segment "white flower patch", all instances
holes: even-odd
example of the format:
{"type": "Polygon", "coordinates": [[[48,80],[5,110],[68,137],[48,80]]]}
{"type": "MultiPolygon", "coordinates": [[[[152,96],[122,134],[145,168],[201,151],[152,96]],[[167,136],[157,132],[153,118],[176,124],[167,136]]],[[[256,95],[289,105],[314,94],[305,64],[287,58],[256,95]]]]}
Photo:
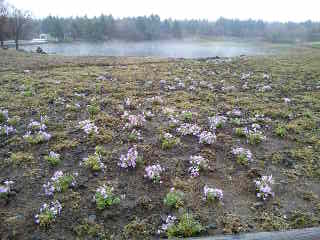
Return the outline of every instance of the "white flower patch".
{"type": "Polygon", "coordinates": [[[236,87],[234,86],[223,86],[222,89],[223,92],[232,92],[236,91],[236,87]]]}
{"type": "Polygon", "coordinates": [[[58,159],[60,158],[60,154],[56,153],[52,151],[50,151],[49,156],[49,157],[53,158],[58,159]]]}
{"type": "Polygon", "coordinates": [[[191,167],[189,167],[189,172],[192,178],[198,177],[201,169],[205,169],[208,168],[208,160],[199,155],[195,156],[191,156],[190,159],[189,163],[191,164],[191,167]]]}
{"type": "Polygon", "coordinates": [[[33,142],[34,138],[37,142],[39,142],[49,141],[50,140],[52,136],[51,134],[46,132],[47,127],[44,123],[48,121],[48,119],[46,116],[42,116],[40,117],[41,121],[40,122],[32,120],[31,121],[28,126],[29,130],[27,131],[23,137],[26,141],[32,140],[33,142]]]}
{"type": "Polygon", "coordinates": [[[165,221],[165,223],[163,223],[161,227],[157,232],[159,234],[160,234],[167,231],[167,230],[170,226],[174,225],[177,219],[175,216],[168,215],[165,221]]]}
{"type": "Polygon", "coordinates": [[[169,120],[169,124],[174,125],[178,125],[180,122],[180,120],[175,117],[176,116],[170,115],[168,116],[169,120]]]}
{"type": "Polygon", "coordinates": [[[131,107],[132,106],[132,102],[130,98],[126,98],[124,101],[124,106],[127,107],[131,107]]]}
{"type": "Polygon", "coordinates": [[[257,193],[257,197],[260,198],[265,201],[269,196],[274,197],[274,192],[272,192],[272,190],[271,186],[274,184],[274,180],[272,179],[272,175],[268,176],[263,176],[259,179],[258,180],[254,180],[254,182],[256,186],[257,193]]]}
{"type": "Polygon", "coordinates": [[[184,89],[185,87],[185,83],[181,81],[180,80],[177,84],[177,88],[180,89],[184,89]]]}
{"type": "Polygon", "coordinates": [[[245,157],[250,163],[253,159],[253,156],[250,150],[248,149],[247,149],[240,147],[236,147],[238,148],[233,148],[232,150],[232,154],[236,156],[237,157],[245,157]]]}
{"type": "Polygon", "coordinates": [[[242,86],[243,91],[244,90],[248,90],[249,89],[248,82],[245,82],[242,86]]]}
{"type": "Polygon", "coordinates": [[[211,200],[216,200],[214,199],[221,201],[223,198],[223,191],[221,189],[215,188],[211,188],[206,185],[204,187],[204,200],[210,201],[211,200]]]}
{"type": "Polygon", "coordinates": [[[16,132],[16,129],[11,126],[5,125],[4,126],[0,126],[0,135],[5,135],[10,136],[8,135],[12,134],[16,132]]]}
{"type": "Polygon", "coordinates": [[[289,103],[291,102],[291,99],[289,98],[283,98],[284,102],[288,104],[289,103]]]}
{"type": "Polygon", "coordinates": [[[195,91],[196,90],[196,86],[192,85],[190,86],[189,86],[188,90],[191,91],[195,91]]]}
{"type": "Polygon", "coordinates": [[[199,143],[202,144],[206,144],[210,145],[214,143],[216,141],[216,137],[215,133],[210,132],[206,131],[203,131],[199,136],[199,143]]]}
{"type": "Polygon", "coordinates": [[[38,133],[38,137],[43,141],[49,141],[51,139],[52,135],[48,133],[43,131],[39,131],[38,133]]]}
{"type": "Polygon", "coordinates": [[[163,137],[167,140],[173,139],[174,137],[172,134],[168,133],[164,133],[163,137]]]}
{"type": "Polygon", "coordinates": [[[241,80],[246,80],[251,77],[252,73],[250,72],[248,73],[242,73],[240,79],[241,80]]]}
{"type": "Polygon", "coordinates": [[[163,107],[162,110],[164,114],[169,115],[173,115],[175,113],[175,109],[173,108],[167,107],[163,107]]]}
{"type": "Polygon", "coordinates": [[[153,97],[148,99],[151,103],[156,104],[163,104],[164,102],[164,101],[161,96],[155,96],[153,97]]]}
{"type": "Polygon", "coordinates": [[[269,80],[270,79],[270,75],[265,73],[262,74],[264,75],[262,75],[264,80],[269,80]]]}
{"type": "Polygon", "coordinates": [[[155,116],[151,111],[145,111],[147,112],[143,112],[143,116],[144,115],[146,119],[150,119],[155,116]]]}
{"type": "Polygon", "coordinates": [[[264,85],[266,86],[262,86],[259,90],[261,92],[265,92],[273,90],[271,89],[273,88],[269,85],[264,85]]]}
{"type": "Polygon", "coordinates": [[[218,128],[223,126],[223,124],[225,124],[227,120],[227,118],[223,116],[213,116],[208,118],[209,124],[211,130],[214,131],[218,128]]]}
{"type": "Polygon", "coordinates": [[[80,129],[81,127],[85,132],[87,134],[95,133],[98,134],[98,128],[94,123],[93,124],[91,120],[86,120],[79,122],[80,129]]]}
{"type": "Polygon", "coordinates": [[[0,197],[3,194],[8,195],[10,193],[11,189],[11,185],[15,184],[13,183],[15,182],[7,180],[3,182],[3,185],[0,184],[0,197]]]}
{"type": "Polygon", "coordinates": [[[28,127],[29,128],[33,130],[39,130],[43,131],[46,130],[47,126],[46,128],[46,125],[37,121],[32,120],[29,124],[28,127]]]}
{"type": "Polygon", "coordinates": [[[230,115],[234,117],[241,117],[242,116],[242,112],[238,109],[234,109],[231,111],[227,112],[227,115],[230,115]]]}
{"type": "Polygon", "coordinates": [[[193,124],[186,123],[182,124],[178,129],[177,127],[177,133],[178,131],[181,135],[185,136],[186,135],[191,135],[198,136],[201,130],[201,126],[200,128],[197,124],[193,124]]]}
{"type": "Polygon", "coordinates": [[[48,180],[47,184],[43,184],[44,192],[45,190],[45,195],[50,196],[51,196],[56,192],[60,192],[64,190],[63,188],[62,190],[62,180],[65,184],[66,180],[69,188],[70,186],[74,187],[76,184],[75,178],[71,175],[67,175],[65,174],[61,171],[56,171],[49,181],[48,180]]]}
{"type": "MultiPolygon", "coordinates": [[[[3,124],[2,126],[0,125],[0,137],[1,135],[5,135],[10,136],[8,135],[12,134],[16,132],[16,129],[11,126],[10,126],[7,124],[3,124]]],[[[0,110],[0,123],[1,125],[1,121],[3,123],[8,122],[9,118],[8,110],[0,110]]]]}

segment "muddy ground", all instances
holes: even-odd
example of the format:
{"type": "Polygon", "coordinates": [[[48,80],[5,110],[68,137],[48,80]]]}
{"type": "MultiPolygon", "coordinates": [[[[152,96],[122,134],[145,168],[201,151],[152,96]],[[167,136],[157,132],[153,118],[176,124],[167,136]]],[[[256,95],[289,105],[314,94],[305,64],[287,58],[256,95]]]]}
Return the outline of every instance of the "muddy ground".
{"type": "Polygon", "coordinates": [[[8,110],[8,118],[3,117],[0,126],[13,126],[14,132],[0,134],[0,185],[5,186],[5,180],[13,181],[8,194],[2,194],[0,201],[0,239],[150,239],[167,238],[167,233],[157,234],[168,214],[179,218],[187,212],[203,227],[193,235],[236,234],[240,232],[272,231],[319,226],[320,216],[320,157],[320,50],[304,50],[281,55],[262,57],[239,57],[228,59],[193,59],[115,58],[73,58],[39,55],[0,50],[0,111],[8,110]],[[43,187],[58,170],[75,176],[76,185],[49,196],[45,195],[43,187]],[[116,195],[121,196],[121,202],[99,211],[93,198],[97,188],[105,183],[112,185],[116,195]],[[62,205],[61,213],[46,228],[35,223],[35,217],[43,203],[48,203],[57,199],[62,205]],[[200,144],[197,136],[188,135],[183,136],[176,129],[185,122],[199,125],[204,130],[214,132],[217,139],[211,144],[200,144]],[[24,136],[30,129],[29,125],[32,120],[40,122],[41,117],[46,116],[46,130],[52,137],[47,141],[34,142],[26,140],[24,136]],[[125,111],[136,116],[149,111],[153,114],[138,129],[143,139],[130,139],[130,130],[126,126],[127,120],[123,115],[125,111]],[[257,197],[254,181],[265,175],[272,175],[274,180],[272,187],[275,196],[263,201],[257,197]],[[143,161],[133,169],[123,169],[118,166],[119,158],[135,145],[143,161]],[[106,168],[102,171],[95,171],[80,165],[82,160],[95,152],[96,145],[102,148],[101,160],[106,168]],[[208,160],[208,167],[200,171],[200,176],[192,178],[189,174],[190,156],[199,155],[208,160]],[[164,205],[164,198],[172,187],[184,193],[183,205],[176,209],[164,205]],[[238,134],[236,129],[249,127],[259,123],[261,135],[266,138],[259,143],[238,134]],[[154,183],[145,177],[145,166],[159,164],[166,169],[161,174],[161,183],[154,183]],[[221,201],[208,202],[203,199],[203,189],[205,185],[223,190],[223,197],[221,201]],[[234,147],[242,147],[252,152],[252,161],[240,162],[231,152],[234,147]],[[168,149],[161,148],[161,135],[168,133],[180,139],[179,143],[168,149]],[[78,123],[89,119],[99,128],[98,132],[87,135],[78,123]],[[224,116],[227,120],[221,127],[214,130],[210,129],[207,117],[224,116]],[[61,162],[53,166],[46,158],[51,150],[59,154],[61,162]],[[173,124],[165,108],[170,108],[179,123],[173,124]],[[186,118],[182,111],[191,111],[192,118],[186,118]],[[232,114],[238,109],[242,115],[232,114]],[[160,100],[151,99],[158,95],[160,100]],[[127,97],[131,103],[125,104],[127,97]]]}

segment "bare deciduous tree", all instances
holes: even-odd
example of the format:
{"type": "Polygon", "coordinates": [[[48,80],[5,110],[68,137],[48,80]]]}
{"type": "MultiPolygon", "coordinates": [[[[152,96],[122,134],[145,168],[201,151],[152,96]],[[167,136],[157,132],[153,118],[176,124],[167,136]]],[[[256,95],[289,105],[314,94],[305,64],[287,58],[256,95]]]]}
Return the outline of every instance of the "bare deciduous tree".
{"type": "Polygon", "coordinates": [[[5,3],[4,0],[0,0],[0,44],[2,48],[4,44],[4,42],[5,32],[7,27],[8,17],[8,8],[5,3]]]}
{"type": "Polygon", "coordinates": [[[19,42],[20,36],[25,25],[30,21],[31,21],[32,17],[31,13],[28,11],[21,10],[14,7],[12,7],[11,10],[12,23],[12,27],[13,33],[15,37],[16,50],[20,49],[19,48],[19,42]]]}

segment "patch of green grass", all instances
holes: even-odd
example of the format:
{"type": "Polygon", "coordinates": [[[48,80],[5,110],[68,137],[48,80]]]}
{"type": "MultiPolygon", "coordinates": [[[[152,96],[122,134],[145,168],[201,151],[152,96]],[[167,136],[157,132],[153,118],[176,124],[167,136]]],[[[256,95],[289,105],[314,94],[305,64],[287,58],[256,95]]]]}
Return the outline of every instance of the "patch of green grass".
{"type": "Polygon", "coordinates": [[[246,133],[243,128],[236,128],[235,131],[235,135],[239,137],[246,137],[246,133]]]}
{"type": "Polygon", "coordinates": [[[32,154],[31,153],[21,152],[15,152],[17,153],[12,153],[10,157],[9,162],[15,165],[19,165],[28,164],[32,163],[34,160],[34,158],[32,154]]]}
{"type": "Polygon", "coordinates": [[[295,228],[295,229],[311,227],[316,226],[319,221],[319,218],[318,218],[312,214],[304,211],[295,211],[289,220],[290,222],[290,227],[295,228]]]}
{"type": "Polygon", "coordinates": [[[247,136],[248,138],[248,143],[252,145],[255,145],[261,143],[265,138],[262,134],[258,133],[251,133],[247,136]]]}
{"type": "Polygon", "coordinates": [[[185,213],[179,218],[179,222],[168,227],[167,232],[168,237],[192,237],[196,236],[201,233],[204,229],[202,225],[196,220],[194,219],[193,215],[189,213],[185,213]]]}
{"type": "Polygon", "coordinates": [[[160,138],[161,144],[161,148],[164,150],[171,149],[176,146],[180,143],[180,139],[173,136],[172,138],[166,138],[162,136],[160,138]]]}
{"type": "Polygon", "coordinates": [[[173,189],[168,193],[164,199],[164,205],[171,208],[178,208],[176,209],[183,207],[184,203],[184,193],[182,191],[173,189]]]}
{"type": "Polygon", "coordinates": [[[95,196],[96,206],[98,210],[103,210],[108,207],[119,204],[120,202],[120,198],[113,193],[113,187],[109,186],[105,186],[103,187],[105,193],[100,192],[96,192],[95,196]]]}
{"type": "Polygon", "coordinates": [[[284,137],[287,135],[287,130],[285,126],[281,124],[280,124],[276,127],[275,132],[275,134],[278,136],[283,138],[284,137]]]}

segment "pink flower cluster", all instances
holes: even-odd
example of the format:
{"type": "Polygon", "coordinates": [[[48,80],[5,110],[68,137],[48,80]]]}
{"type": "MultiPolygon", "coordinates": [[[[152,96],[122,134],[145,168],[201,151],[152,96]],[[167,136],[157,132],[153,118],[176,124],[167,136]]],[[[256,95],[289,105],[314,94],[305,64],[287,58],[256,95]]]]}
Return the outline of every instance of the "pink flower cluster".
{"type": "Polygon", "coordinates": [[[253,158],[252,155],[251,151],[249,149],[245,149],[241,147],[236,147],[238,148],[233,148],[232,150],[232,154],[236,156],[244,156],[249,162],[252,161],[253,158]]]}
{"type": "Polygon", "coordinates": [[[204,199],[207,200],[212,200],[216,199],[220,201],[223,199],[223,191],[220,189],[215,188],[211,188],[206,185],[204,187],[204,199]]]}
{"type": "Polygon", "coordinates": [[[45,214],[50,214],[51,217],[53,217],[53,221],[56,217],[56,216],[60,215],[62,208],[62,206],[58,200],[55,200],[48,204],[46,203],[44,203],[40,209],[40,213],[36,215],[35,216],[35,220],[36,224],[40,224],[40,215],[44,213],[45,214]]]}
{"type": "Polygon", "coordinates": [[[164,171],[164,167],[163,169],[158,163],[157,165],[153,165],[149,166],[146,167],[145,170],[146,173],[144,177],[145,177],[153,181],[154,182],[160,182],[161,184],[160,178],[160,174],[164,171]]]}
{"type": "Polygon", "coordinates": [[[269,196],[275,197],[274,196],[274,192],[272,192],[272,188],[271,187],[274,183],[273,178],[272,180],[272,175],[268,176],[263,176],[259,179],[258,180],[254,180],[255,186],[256,184],[257,193],[257,197],[260,198],[265,201],[269,196]]]}
{"type": "Polygon", "coordinates": [[[192,178],[200,176],[199,175],[200,170],[208,167],[208,161],[201,156],[199,155],[195,156],[191,156],[189,161],[191,165],[191,167],[189,167],[189,172],[192,178]]]}
{"type": "Polygon", "coordinates": [[[90,121],[92,120],[86,120],[79,122],[80,127],[84,130],[86,134],[89,134],[94,133],[98,134],[98,128],[99,127],[95,126],[95,124],[90,121]]]}
{"type": "Polygon", "coordinates": [[[202,144],[208,144],[210,145],[214,143],[216,139],[216,137],[215,133],[210,132],[206,131],[203,131],[199,136],[199,143],[202,144]]]}
{"type": "Polygon", "coordinates": [[[141,114],[139,115],[134,115],[130,114],[130,116],[128,112],[125,112],[122,117],[123,118],[127,118],[127,122],[128,121],[125,126],[125,128],[129,128],[130,129],[136,127],[142,127],[143,125],[146,121],[145,116],[141,114]]]}
{"type": "Polygon", "coordinates": [[[136,162],[138,158],[138,152],[136,146],[133,146],[133,147],[129,149],[127,154],[126,155],[122,154],[120,158],[120,162],[119,160],[118,165],[119,166],[122,168],[129,168],[127,167],[135,168],[136,166],[136,162]]]}

